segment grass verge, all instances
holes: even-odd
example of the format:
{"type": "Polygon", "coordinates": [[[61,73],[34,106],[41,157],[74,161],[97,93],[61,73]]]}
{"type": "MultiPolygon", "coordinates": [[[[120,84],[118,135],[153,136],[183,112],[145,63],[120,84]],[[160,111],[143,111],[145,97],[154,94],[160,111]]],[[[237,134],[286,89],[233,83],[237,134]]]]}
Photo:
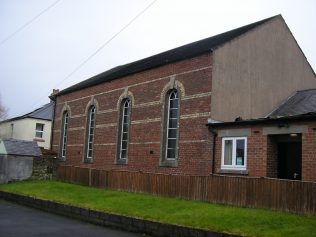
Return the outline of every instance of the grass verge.
{"type": "Polygon", "coordinates": [[[141,218],[160,222],[205,229],[248,236],[258,236],[267,237],[274,236],[278,237],[285,236],[289,237],[294,236],[309,237],[316,236],[316,216],[308,216],[258,209],[243,208],[211,204],[203,202],[182,200],[182,199],[160,197],[156,196],[100,189],[65,183],[54,181],[27,181],[0,185],[0,190],[14,193],[27,195],[45,199],[106,212],[141,218]]]}

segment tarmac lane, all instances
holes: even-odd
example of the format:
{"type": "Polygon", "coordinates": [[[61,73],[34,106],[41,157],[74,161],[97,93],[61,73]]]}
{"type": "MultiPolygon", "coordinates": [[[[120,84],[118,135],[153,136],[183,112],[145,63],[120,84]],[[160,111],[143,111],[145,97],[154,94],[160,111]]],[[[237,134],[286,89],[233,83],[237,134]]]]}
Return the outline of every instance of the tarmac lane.
{"type": "Polygon", "coordinates": [[[105,237],[140,237],[145,235],[123,231],[95,225],[57,215],[31,208],[23,206],[0,199],[0,237],[41,237],[45,236],[50,237],[96,237],[100,236],[105,237]]]}

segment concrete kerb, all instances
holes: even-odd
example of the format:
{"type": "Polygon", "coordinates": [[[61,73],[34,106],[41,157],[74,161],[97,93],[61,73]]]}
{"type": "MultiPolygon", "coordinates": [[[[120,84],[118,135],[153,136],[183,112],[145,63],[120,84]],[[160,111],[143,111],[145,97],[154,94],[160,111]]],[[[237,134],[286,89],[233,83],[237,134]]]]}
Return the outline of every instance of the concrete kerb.
{"type": "Polygon", "coordinates": [[[55,202],[47,200],[44,200],[33,197],[16,194],[0,191],[0,198],[5,200],[14,202],[34,208],[80,220],[95,224],[124,230],[132,232],[144,233],[156,237],[240,237],[237,235],[233,235],[224,233],[220,233],[206,230],[161,223],[152,221],[135,218],[102,212],[55,202]]]}

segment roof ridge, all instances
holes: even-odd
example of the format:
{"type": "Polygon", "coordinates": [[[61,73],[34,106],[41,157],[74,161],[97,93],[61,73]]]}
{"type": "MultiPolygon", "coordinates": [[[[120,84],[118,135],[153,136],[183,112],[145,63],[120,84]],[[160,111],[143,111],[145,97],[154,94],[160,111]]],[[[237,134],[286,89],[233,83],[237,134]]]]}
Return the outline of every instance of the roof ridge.
{"type": "Polygon", "coordinates": [[[12,121],[14,121],[19,119],[30,118],[34,118],[31,116],[29,116],[33,113],[40,111],[41,109],[45,110],[43,109],[47,109],[47,108],[50,104],[55,103],[51,101],[51,102],[45,104],[38,108],[33,110],[33,111],[30,112],[19,116],[13,117],[12,118],[1,121],[0,122],[1,123],[12,121]]]}

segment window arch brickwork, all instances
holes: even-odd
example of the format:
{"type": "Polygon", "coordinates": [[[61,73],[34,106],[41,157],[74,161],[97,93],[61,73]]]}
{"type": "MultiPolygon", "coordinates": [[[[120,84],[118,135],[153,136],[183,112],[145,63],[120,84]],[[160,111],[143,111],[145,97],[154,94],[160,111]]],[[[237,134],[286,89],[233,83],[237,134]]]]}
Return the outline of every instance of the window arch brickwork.
{"type": "MultiPolygon", "coordinates": [[[[165,94],[165,98],[162,111],[163,113],[161,149],[160,166],[169,166],[174,167],[178,165],[178,154],[179,132],[180,106],[181,91],[174,87],[168,90],[165,94]]],[[[173,85],[176,85],[176,82],[173,82],[173,85]]]]}

